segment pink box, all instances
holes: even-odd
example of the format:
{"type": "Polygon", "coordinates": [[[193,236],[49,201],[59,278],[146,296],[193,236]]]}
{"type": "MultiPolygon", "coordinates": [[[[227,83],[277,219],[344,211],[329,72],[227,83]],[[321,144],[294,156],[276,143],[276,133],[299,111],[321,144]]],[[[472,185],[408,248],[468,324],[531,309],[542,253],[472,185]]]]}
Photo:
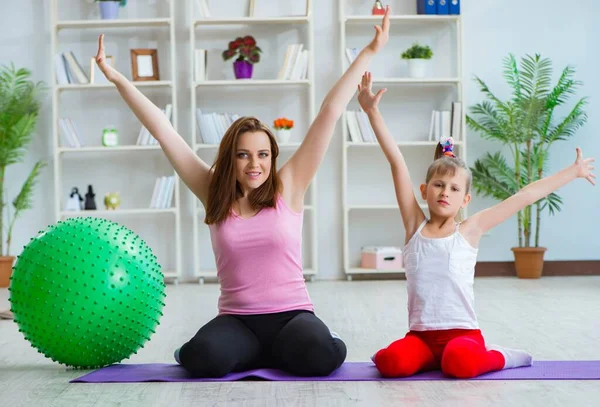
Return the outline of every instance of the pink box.
{"type": "Polygon", "coordinates": [[[383,248],[375,247],[364,247],[361,256],[361,268],[388,270],[401,270],[403,266],[401,249],[388,247],[383,248]]]}

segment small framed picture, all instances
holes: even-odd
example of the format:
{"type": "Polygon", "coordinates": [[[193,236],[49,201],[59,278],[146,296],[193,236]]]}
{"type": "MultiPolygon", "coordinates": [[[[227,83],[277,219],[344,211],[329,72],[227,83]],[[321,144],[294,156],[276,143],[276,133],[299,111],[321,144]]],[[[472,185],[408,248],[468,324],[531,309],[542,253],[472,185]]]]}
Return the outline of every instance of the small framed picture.
{"type": "Polygon", "coordinates": [[[134,81],[156,81],[160,80],[158,64],[158,56],[157,49],[131,49],[132,76],[134,81]]]}
{"type": "MultiPolygon", "coordinates": [[[[108,84],[110,83],[97,65],[95,57],[91,57],[90,62],[90,72],[89,76],[90,80],[90,84],[108,84]]],[[[110,64],[113,68],[115,65],[115,61],[113,56],[106,56],[106,60],[108,64],[110,64]]]]}

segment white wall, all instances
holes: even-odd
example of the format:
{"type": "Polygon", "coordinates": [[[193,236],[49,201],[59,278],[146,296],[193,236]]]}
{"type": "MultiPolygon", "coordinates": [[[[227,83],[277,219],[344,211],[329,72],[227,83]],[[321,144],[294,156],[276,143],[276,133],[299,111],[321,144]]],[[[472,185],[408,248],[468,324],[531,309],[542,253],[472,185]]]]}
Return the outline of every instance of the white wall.
{"type": "MultiPolygon", "coordinates": [[[[552,151],[550,171],[555,171],[571,163],[575,158],[574,147],[579,145],[587,156],[600,157],[600,146],[598,142],[600,106],[596,99],[600,94],[600,80],[597,74],[598,59],[596,38],[600,38],[600,31],[594,18],[599,16],[592,0],[570,2],[532,0],[528,1],[506,0],[502,2],[465,0],[463,4],[465,99],[470,104],[481,100],[481,95],[471,78],[476,74],[503,98],[509,92],[501,75],[503,57],[512,52],[519,58],[527,53],[539,53],[552,59],[556,72],[569,63],[577,68],[577,78],[586,84],[580,94],[590,96],[588,123],[573,140],[557,143],[552,151]]],[[[600,259],[600,245],[596,233],[600,228],[600,187],[593,188],[580,179],[558,191],[564,201],[564,210],[552,218],[546,217],[543,223],[541,244],[549,248],[546,259],[600,259]]],[[[17,66],[32,69],[34,79],[50,83],[50,34],[47,1],[42,7],[37,0],[24,0],[19,2],[5,2],[3,10],[3,23],[0,27],[0,64],[14,62],[17,66]]],[[[320,278],[333,279],[342,277],[341,241],[342,237],[341,199],[341,131],[340,126],[319,172],[319,256],[320,278]]],[[[315,25],[318,47],[315,51],[317,72],[316,85],[317,107],[340,74],[338,12],[336,0],[315,1],[315,25]]],[[[13,252],[17,252],[37,231],[54,222],[52,196],[52,165],[43,174],[35,193],[34,207],[17,225],[14,238],[13,252]]],[[[14,197],[36,159],[51,159],[50,118],[50,95],[44,101],[35,139],[23,164],[10,167],[6,177],[9,197],[14,197]]],[[[187,13],[187,2],[178,0],[181,4],[177,13],[177,54],[180,70],[178,77],[179,127],[185,138],[189,136],[189,67],[187,13]]],[[[516,244],[516,223],[514,219],[498,227],[481,244],[480,261],[511,260],[510,247],[516,244]]],[[[477,135],[470,133],[469,164],[489,149],[493,151],[499,147],[479,139],[477,135]]],[[[190,198],[186,190],[183,196],[183,235],[191,241],[190,198]]],[[[191,273],[192,263],[191,242],[186,242],[183,248],[185,274],[191,273]]],[[[490,205],[492,201],[476,197],[471,206],[471,213],[490,205]]]]}

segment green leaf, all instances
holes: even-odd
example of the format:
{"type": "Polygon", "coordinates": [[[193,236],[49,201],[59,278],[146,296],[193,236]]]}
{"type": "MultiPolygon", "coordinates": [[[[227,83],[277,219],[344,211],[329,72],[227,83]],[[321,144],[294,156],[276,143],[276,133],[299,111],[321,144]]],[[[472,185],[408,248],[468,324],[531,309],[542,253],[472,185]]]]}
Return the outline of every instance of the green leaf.
{"type": "Polygon", "coordinates": [[[12,202],[15,209],[15,218],[18,217],[21,212],[32,208],[32,203],[33,189],[36,183],[38,177],[41,171],[46,165],[43,161],[38,161],[34,166],[31,172],[25,181],[21,188],[21,190],[17,196],[12,202]]]}
{"type": "Polygon", "coordinates": [[[548,208],[550,215],[554,215],[557,212],[561,211],[561,206],[563,203],[561,197],[554,193],[551,193],[546,197],[541,200],[543,203],[541,207],[541,210],[548,208]]]}

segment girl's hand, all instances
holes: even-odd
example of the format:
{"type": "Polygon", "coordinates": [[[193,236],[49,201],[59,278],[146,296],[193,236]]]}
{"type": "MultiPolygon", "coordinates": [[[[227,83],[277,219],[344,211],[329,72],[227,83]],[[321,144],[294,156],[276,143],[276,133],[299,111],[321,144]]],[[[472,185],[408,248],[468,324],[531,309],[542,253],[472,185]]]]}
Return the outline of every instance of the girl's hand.
{"type": "Polygon", "coordinates": [[[390,25],[389,20],[389,16],[390,8],[388,4],[385,12],[381,26],[375,26],[376,33],[374,38],[371,42],[366,48],[376,53],[388,42],[389,36],[389,27],[390,25]]]}
{"type": "Polygon", "coordinates": [[[376,109],[380,100],[381,100],[383,93],[385,93],[387,89],[385,88],[379,90],[377,94],[373,94],[372,89],[372,76],[371,72],[365,72],[362,77],[362,82],[358,86],[358,101],[363,111],[367,112],[372,109],[376,109]]]}
{"type": "Polygon", "coordinates": [[[111,66],[106,62],[106,58],[103,41],[104,35],[105,34],[101,34],[99,38],[99,46],[98,51],[96,57],[96,62],[100,69],[108,80],[111,82],[115,81],[117,77],[117,71],[111,66]]]}
{"type": "Polygon", "coordinates": [[[596,175],[592,171],[595,167],[590,164],[596,160],[592,158],[583,159],[581,150],[578,146],[576,149],[577,156],[574,164],[577,169],[577,178],[584,178],[589,181],[593,185],[595,185],[595,181],[596,175]]]}

